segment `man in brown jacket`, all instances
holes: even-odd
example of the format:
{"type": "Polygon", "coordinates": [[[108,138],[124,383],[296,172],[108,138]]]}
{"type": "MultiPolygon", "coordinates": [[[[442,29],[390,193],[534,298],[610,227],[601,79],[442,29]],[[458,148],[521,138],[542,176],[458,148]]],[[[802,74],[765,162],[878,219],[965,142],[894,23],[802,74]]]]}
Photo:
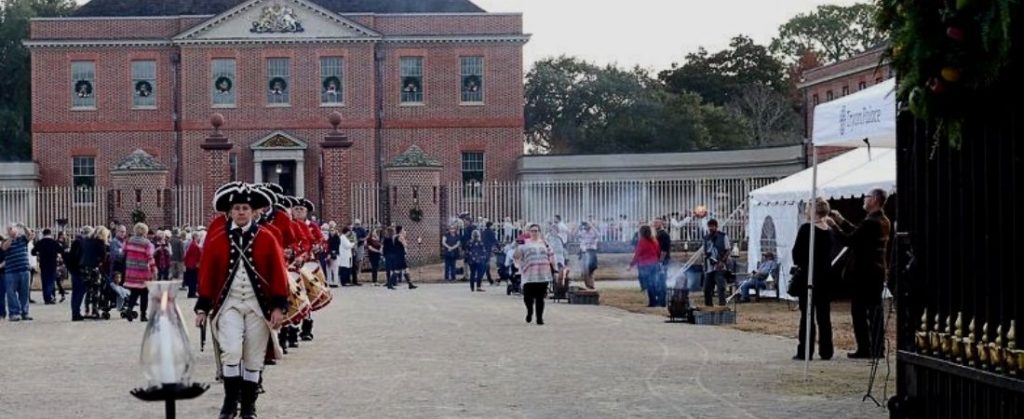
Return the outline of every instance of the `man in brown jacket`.
{"type": "Polygon", "coordinates": [[[865,197],[864,208],[868,213],[865,219],[857,227],[845,219],[836,211],[832,211],[831,225],[836,233],[836,239],[850,249],[843,276],[854,284],[851,307],[851,313],[857,347],[856,351],[848,354],[848,358],[878,358],[884,355],[884,336],[882,294],[888,271],[887,261],[888,247],[892,224],[883,211],[887,198],[887,193],[881,189],[874,189],[865,197]]]}

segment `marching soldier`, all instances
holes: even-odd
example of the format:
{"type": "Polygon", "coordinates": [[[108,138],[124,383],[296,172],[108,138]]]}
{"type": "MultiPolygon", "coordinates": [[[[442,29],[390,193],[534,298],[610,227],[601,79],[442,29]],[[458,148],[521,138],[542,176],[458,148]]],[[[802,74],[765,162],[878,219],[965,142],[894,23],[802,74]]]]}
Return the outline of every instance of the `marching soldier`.
{"type": "Polygon", "coordinates": [[[235,418],[237,405],[241,402],[241,418],[247,419],[256,417],[255,403],[268,347],[274,351],[273,358],[280,358],[277,345],[267,345],[268,339],[273,339],[272,330],[282,323],[288,304],[287,272],[281,248],[273,234],[256,222],[254,210],[271,206],[271,200],[262,190],[246,184],[229,184],[219,189],[214,199],[214,207],[227,215],[224,222],[214,221],[206,239],[200,263],[199,297],[195,309],[197,327],[209,321],[215,352],[225,392],[220,418],[235,418]]]}

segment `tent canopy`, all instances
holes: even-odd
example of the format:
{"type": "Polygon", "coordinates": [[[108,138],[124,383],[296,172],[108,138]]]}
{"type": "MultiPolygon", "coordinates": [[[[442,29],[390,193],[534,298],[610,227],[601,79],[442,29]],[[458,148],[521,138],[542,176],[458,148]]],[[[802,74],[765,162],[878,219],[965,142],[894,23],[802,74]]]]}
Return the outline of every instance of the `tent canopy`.
{"type": "MultiPolygon", "coordinates": [[[[896,172],[896,151],[892,149],[877,149],[857,148],[834,158],[818,164],[818,180],[819,196],[828,199],[838,199],[860,197],[872,189],[881,188],[891,193],[895,192],[896,172]]],[[[814,168],[809,168],[788,177],[750,192],[751,205],[767,205],[805,201],[809,198],[814,168]]]]}
{"type": "Polygon", "coordinates": [[[866,145],[865,138],[872,147],[894,148],[896,140],[896,108],[895,79],[890,79],[851,95],[816,106],[814,112],[812,143],[815,146],[829,146],[860,147],[866,145]]]}

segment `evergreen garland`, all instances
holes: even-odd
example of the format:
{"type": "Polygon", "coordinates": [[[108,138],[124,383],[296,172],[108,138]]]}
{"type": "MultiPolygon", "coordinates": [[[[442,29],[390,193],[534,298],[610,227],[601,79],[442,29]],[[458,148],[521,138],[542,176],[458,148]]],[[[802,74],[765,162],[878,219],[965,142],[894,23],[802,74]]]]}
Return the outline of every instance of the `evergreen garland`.
{"type": "Polygon", "coordinates": [[[946,138],[954,147],[958,147],[962,139],[961,126],[965,115],[974,102],[970,98],[992,87],[1006,76],[1004,72],[1011,60],[1011,20],[1019,11],[1019,0],[879,0],[878,22],[880,29],[889,33],[891,41],[887,54],[899,77],[898,98],[918,118],[938,121],[937,135],[946,138]]]}

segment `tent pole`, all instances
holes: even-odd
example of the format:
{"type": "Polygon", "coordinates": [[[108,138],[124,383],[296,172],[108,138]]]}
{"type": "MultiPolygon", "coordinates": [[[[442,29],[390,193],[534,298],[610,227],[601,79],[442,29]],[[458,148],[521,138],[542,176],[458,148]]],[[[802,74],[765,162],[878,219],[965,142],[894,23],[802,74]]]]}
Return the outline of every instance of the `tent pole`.
{"type": "Polygon", "coordinates": [[[817,165],[817,148],[813,143],[811,144],[812,154],[812,186],[811,195],[807,209],[810,215],[809,244],[807,275],[806,317],[805,321],[806,327],[803,347],[805,354],[804,377],[804,381],[808,381],[808,373],[811,356],[811,350],[812,344],[811,339],[813,327],[812,319],[814,306],[813,301],[813,288],[815,269],[815,257],[816,217],[817,179],[818,170],[817,165]]]}

